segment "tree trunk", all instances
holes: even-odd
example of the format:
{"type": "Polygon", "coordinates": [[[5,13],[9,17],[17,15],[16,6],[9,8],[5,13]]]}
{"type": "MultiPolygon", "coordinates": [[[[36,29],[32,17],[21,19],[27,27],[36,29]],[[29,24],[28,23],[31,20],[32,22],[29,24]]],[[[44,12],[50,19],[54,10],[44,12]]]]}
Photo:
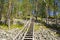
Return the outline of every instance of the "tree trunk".
{"type": "Polygon", "coordinates": [[[57,10],[57,4],[54,0],[54,14],[53,12],[54,16],[55,20],[56,18],[55,23],[56,21],[56,27],[58,23],[57,20],[58,20],[57,17],[57,12],[56,14],[57,10]]]}
{"type": "Polygon", "coordinates": [[[0,22],[2,17],[2,16],[0,12],[0,22]]]}
{"type": "Polygon", "coordinates": [[[46,22],[48,25],[48,5],[46,3],[46,22]]]}
{"type": "Polygon", "coordinates": [[[36,22],[37,20],[37,15],[36,17],[36,22]]]}
{"type": "Polygon", "coordinates": [[[1,24],[2,14],[3,8],[3,4],[1,4],[0,7],[0,22],[1,24]]]}
{"type": "Polygon", "coordinates": [[[54,10],[54,14],[53,12],[55,20],[57,26],[57,16],[55,8],[54,10]]]}
{"type": "Polygon", "coordinates": [[[38,0],[36,0],[36,20],[37,22],[38,11],[38,0]]]}
{"type": "Polygon", "coordinates": [[[50,7],[48,5],[48,9],[49,17],[50,19],[50,7]]]}
{"type": "Polygon", "coordinates": [[[10,30],[10,20],[11,8],[11,0],[9,0],[9,5],[7,15],[7,25],[9,28],[10,30]]]}
{"type": "Polygon", "coordinates": [[[2,16],[0,12],[0,25],[2,23],[1,20],[2,16]]]}

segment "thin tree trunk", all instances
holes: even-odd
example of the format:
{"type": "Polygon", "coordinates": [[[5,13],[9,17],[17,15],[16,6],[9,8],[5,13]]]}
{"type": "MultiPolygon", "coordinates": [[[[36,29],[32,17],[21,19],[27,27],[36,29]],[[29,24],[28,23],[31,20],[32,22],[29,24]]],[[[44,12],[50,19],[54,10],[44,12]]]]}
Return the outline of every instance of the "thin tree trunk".
{"type": "Polygon", "coordinates": [[[36,21],[37,21],[38,9],[38,0],[37,0],[36,5],[36,21]]]}
{"type": "Polygon", "coordinates": [[[9,0],[9,6],[7,14],[7,24],[10,30],[10,20],[11,8],[11,1],[9,0]]]}
{"type": "Polygon", "coordinates": [[[0,9],[0,22],[1,24],[2,14],[3,8],[3,4],[1,2],[0,9]]]}
{"type": "Polygon", "coordinates": [[[48,9],[49,17],[50,19],[50,7],[48,5],[48,9]]]}
{"type": "Polygon", "coordinates": [[[1,1],[0,5],[1,3],[0,8],[0,24],[1,22],[2,14],[3,8],[3,4],[2,0],[0,0],[1,1]]]}
{"type": "Polygon", "coordinates": [[[0,12],[0,22],[1,20],[1,10],[0,12]]]}
{"type": "Polygon", "coordinates": [[[57,16],[55,8],[54,10],[54,16],[56,24],[57,26],[57,16]]]}
{"type": "Polygon", "coordinates": [[[36,17],[36,22],[37,20],[37,15],[36,17]]]}
{"type": "Polygon", "coordinates": [[[48,5],[46,3],[46,22],[48,25],[48,5]]]}
{"type": "Polygon", "coordinates": [[[1,21],[2,15],[0,12],[0,25],[2,22],[1,21]]]}
{"type": "Polygon", "coordinates": [[[56,6],[57,8],[57,4],[54,0],[54,14],[53,12],[54,16],[55,20],[56,18],[55,23],[56,21],[56,27],[58,23],[57,22],[58,18],[57,20],[57,14],[56,13],[57,11],[56,6]]]}

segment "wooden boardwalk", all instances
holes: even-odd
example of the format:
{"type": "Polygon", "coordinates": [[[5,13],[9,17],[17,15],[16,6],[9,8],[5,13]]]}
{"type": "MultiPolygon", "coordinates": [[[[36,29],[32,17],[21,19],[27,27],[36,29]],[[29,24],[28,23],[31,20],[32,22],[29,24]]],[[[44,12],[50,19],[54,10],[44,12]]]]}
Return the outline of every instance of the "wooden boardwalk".
{"type": "Polygon", "coordinates": [[[30,25],[30,26],[23,39],[24,40],[33,40],[33,27],[34,23],[32,21],[30,25]]]}
{"type": "Polygon", "coordinates": [[[33,37],[34,31],[33,33],[34,28],[33,30],[34,23],[35,22],[33,22],[30,20],[29,20],[21,31],[17,34],[15,38],[12,39],[15,40],[33,40],[34,39],[33,37]]]}

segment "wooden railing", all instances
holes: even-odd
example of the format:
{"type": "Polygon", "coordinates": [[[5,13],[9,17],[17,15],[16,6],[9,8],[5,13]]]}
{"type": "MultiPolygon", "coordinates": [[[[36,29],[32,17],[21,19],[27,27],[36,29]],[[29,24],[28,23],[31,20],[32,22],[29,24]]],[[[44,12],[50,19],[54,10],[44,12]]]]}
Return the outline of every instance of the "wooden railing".
{"type": "Polygon", "coordinates": [[[29,20],[24,27],[13,39],[14,40],[22,40],[23,37],[28,30],[31,22],[31,20],[29,20]]]}

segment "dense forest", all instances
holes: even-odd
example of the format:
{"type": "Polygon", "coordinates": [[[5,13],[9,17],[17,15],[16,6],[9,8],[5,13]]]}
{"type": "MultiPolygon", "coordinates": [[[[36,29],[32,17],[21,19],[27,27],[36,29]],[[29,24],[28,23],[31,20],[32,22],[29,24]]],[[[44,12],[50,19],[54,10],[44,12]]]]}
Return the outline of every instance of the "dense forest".
{"type": "MultiPolygon", "coordinates": [[[[21,30],[24,28],[23,26],[30,24],[30,22],[29,23],[27,23],[29,20],[31,20],[31,22],[32,22],[31,25],[33,25],[34,24],[36,27],[35,27],[36,30],[38,30],[39,27],[38,27],[40,25],[41,26],[41,25],[44,25],[45,27],[49,29],[53,29],[53,30],[56,30],[56,32],[57,34],[60,35],[60,0],[0,0],[0,29],[5,30],[5,31],[8,30],[9,31],[9,30],[12,30],[12,29],[19,28],[21,30]],[[38,23],[38,26],[37,26],[38,23]],[[34,22],[34,23],[33,22],[34,22]],[[33,24],[32,23],[33,23],[33,24]],[[40,23],[41,23],[41,24],[40,23]]],[[[31,28],[27,27],[27,30],[29,28],[29,30],[32,29],[32,27],[31,28]]],[[[42,26],[44,28],[44,27],[42,26]]],[[[47,40],[49,40],[47,39],[47,40]]],[[[33,28],[34,29],[34,28],[33,28]]],[[[12,39],[11,39],[12,40],[12,39]]],[[[17,39],[18,40],[18,39],[17,39]]]]}

